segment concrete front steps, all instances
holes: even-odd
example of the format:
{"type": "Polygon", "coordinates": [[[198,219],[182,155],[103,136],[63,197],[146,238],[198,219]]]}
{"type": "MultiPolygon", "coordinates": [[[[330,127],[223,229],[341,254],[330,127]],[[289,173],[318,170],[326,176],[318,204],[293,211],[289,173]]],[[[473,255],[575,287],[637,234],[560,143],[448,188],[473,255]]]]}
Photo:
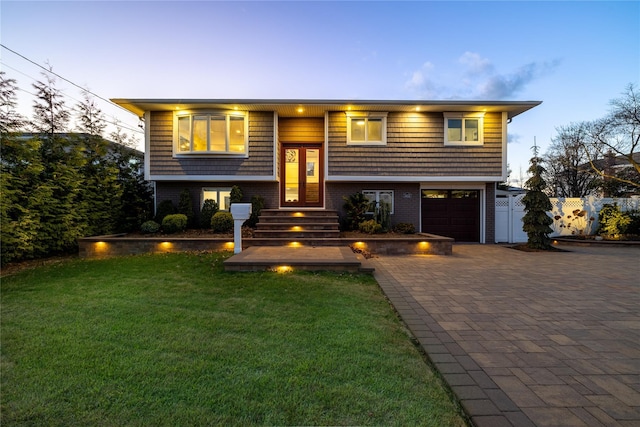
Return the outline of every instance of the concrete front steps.
{"type": "Polygon", "coordinates": [[[337,211],[333,210],[312,209],[296,210],[283,210],[267,209],[262,211],[251,241],[251,246],[287,246],[292,244],[306,246],[339,246],[343,244],[340,238],[339,223],[337,211]]]}
{"type": "Polygon", "coordinates": [[[373,268],[369,266],[362,255],[354,253],[347,242],[340,238],[338,211],[317,209],[284,210],[264,209],[261,213],[252,238],[243,239],[248,248],[224,261],[225,271],[261,271],[268,270],[282,272],[293,270],[323,271],[341,271],[365,273],[373,273],[373,268]]]}
{"type": "Polygon", "coordinates": [[[298,247],[276,246],[251,246],[236,254],[224,261],[225,271],[274,271],[283,273],[296,270],[315,271],[342,271],[354,273],[363,273],[370,274],[375,270],[362,255],[354,253],[349,246],[335,247],[324,246],[318,247],[302,246],[298,247]]]}

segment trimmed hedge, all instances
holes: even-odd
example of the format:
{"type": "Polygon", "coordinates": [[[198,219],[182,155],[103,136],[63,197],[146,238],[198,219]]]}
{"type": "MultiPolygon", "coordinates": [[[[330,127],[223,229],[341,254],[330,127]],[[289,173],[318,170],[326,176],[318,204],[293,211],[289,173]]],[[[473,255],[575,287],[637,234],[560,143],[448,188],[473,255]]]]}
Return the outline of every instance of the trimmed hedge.
{"type": "Polygon", "coordinates": [[[218,211],[211,219],[211,226],[214,232],[225,233],[232,232],[234,227],[234,223],[232,215],[230,212],[222,211],[218,211]]]}
{"type": "Polygon", "coordinates": [[[151,234],[156,233],[160,230],[161,226],[156,222],[152,220],[150,220],[145,222],[141,225],[140,230],[143,234],[151,234]]]}
{"type": "Polygon", "coordinates": [[[165,233],[174,233],[183,231],[186,229],[188,221],[187,216],[183,214],[172,214],[164,217],[162,224],[162,228],[165,233]]]}

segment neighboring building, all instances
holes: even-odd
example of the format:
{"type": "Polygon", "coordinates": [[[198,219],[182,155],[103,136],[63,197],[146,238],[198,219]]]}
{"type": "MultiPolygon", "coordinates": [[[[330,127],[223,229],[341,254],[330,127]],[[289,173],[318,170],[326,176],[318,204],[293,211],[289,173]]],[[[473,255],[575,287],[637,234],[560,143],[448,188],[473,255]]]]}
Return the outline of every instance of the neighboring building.
{"type": "MultiPolygon", "coordinates": [[[[137,164],[142,164],[144,157],[144,153],[134,148],[102,138],[107,142],[107,156],[112,156],[119,150],[128,154],[132,157],[130,161],[136,161],[137,164]]],[[[55,133],[54,136],[67,140],[76,139],[81,141],[90,139],[97,136],[80,132],[69,132],[67,133],[55,133]]],[[[48,135],[35,132],[23,132],[16,135],[16,138],[24,141],[40,137],[42,135],[48,135]]]]}
{"type": "Polygon", "coordinates": [[[181,190],[189,188],[197,208],[208,198],[216,199],[224,210],[231,186],[239,185],[247,201],[254,195],[261,195],[266,201],[266,209],[332,209],[342,213],[343,197],[361,191],[373,199],[391,203],[392,224],[405,222],[414,224],[420,231],[453,237],[458,241],[494,242],[495,184],[505,181],[507,173],[507,124],[516,116],[540,104],[536,101],[412,101],[312,100],[232,100],[112,99],[145,120],[145,177],[155,183],[156,203],[168,199],[177,203],[181,190]]]}
{"type": "MultiPolygon", "coordinates": [[[[640,196],[640,186],[630,184],[610,178],[611,177],[616,177],[640,184],[640,175],[634,167],[627,156],[619,155],[610,152],[602,159],[594,160],[593,164],[587,163],[580,166],[594,173],[593,168],[603,172],[605,176],[599,180],[599,185],[594,194],[601,197],[636,197],[640,196]]],[[[630,156],[636,164],[640,163],[640,153],[634,153],[630,156]]]]}

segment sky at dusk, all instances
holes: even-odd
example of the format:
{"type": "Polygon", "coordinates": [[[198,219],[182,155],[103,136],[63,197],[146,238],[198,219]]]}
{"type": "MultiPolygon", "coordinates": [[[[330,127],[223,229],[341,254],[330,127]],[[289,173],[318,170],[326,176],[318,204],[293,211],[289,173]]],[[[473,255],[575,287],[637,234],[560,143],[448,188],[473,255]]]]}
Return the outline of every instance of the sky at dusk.
{"type": "MultiPolygon", "coordinates": [[[[27,60],[46,67],[48,62],[59,76],[104,98],[314,99],[377,100],[490,100],[543,101],[542,105],[515,118],[509,126],[508,160],[514,185],[526,173],[534,138],[544,154],[558,127],[577,121],[596,119],[607,115],[610,100],[619,97],[629,83],[640,83],[640,1],[541,2],[514,1],[314,2],[130,1],[15,2],[3,0],[0,4],[1,69],[18,82],[20,111],[31,118],[34,80],[43,80],[42,69],[27,60]]],[[[132,130],[139,130],[136,116],[98,99],[101,110],[132,130]]],[[[72,105],[82,98],[79,88],[58,77],[57,85],[69,98],[66,103],[72,105]]]]}

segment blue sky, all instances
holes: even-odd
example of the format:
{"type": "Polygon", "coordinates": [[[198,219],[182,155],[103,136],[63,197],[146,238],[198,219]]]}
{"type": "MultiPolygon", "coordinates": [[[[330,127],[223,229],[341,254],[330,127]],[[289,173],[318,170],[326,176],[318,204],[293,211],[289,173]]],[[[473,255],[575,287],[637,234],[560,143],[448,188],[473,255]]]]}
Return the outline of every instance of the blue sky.
{"type": "MultiPolygon", "coordinates": [[[[1,44],[42,65],[48,62],[59,75],[105,98],[255,98],[408,100],[427,99],[540,100],[544,104],[514,119],[509,128],[509,161],[514,182],[527,170],[534,136],[543,153],[555,133],[555,128],[576,121],[597,119],[607,113],[610,100],[619,96],[629,83],[640,83],[640,3],[636,1],[608,2],[447,1],[381,2],[226,2],[214,1],[180,2],[165,1],[119,2],[15,2],[3,0],[0,4],[1,44]]],[[[4,48],[1,52],[1,68],[20,86],[20,109],[31,116],[33,78],[41,79],[41,69],[4,48]]],[[[137,130],[137,118],[100,101],[103,111],[137,130]]],[[[58,87],[69,96],[71,105],[82,97],[78,88],[58,78],[58,87]]]]}

